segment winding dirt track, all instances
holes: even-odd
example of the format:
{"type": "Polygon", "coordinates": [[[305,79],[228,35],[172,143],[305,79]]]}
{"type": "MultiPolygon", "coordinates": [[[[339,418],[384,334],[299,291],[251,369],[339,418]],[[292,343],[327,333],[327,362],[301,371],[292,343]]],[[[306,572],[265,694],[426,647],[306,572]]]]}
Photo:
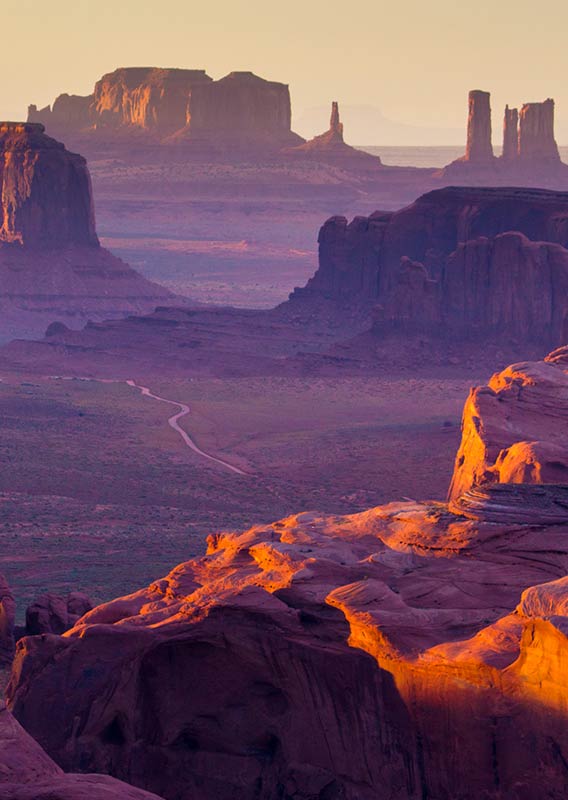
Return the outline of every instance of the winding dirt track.
{"type": "Polygon", "coordinates": [[[142,395],[176,407],[180,410],[168,419],[168,424],[182,439],[186,446],[198,455],[215,463],[239,475],[246,476],[246,472],[226,461],[210,454],[199,448],[188,433],[178,424],[178,420],[190,413],[190,409],[188,405],[162,397],[151,392],[149,388],[138,384],[132,379],[124,381],[116,379],[111,379],[84,377],[58,376],[47,376],[52,380],[69,380],[92,381],[103,383],[125,383],[129,386],[138,389],[142,395]]]}
{"type": "Polygon", "coordinates": [[[179,411],[168,419],[168,423],[171,428],[178,433],[186,445],[188,447],[197,454],[226,468],[239,475],[247,475],[244,471],[224,460],[214,456],[200,449],[185,430],[178,425],[178,420],[190,413],[190,409],[188,405],[159,396],[151,392],[148,387],[136,384],[134,380],[126,380],[127,385],[140,390],[141,394],[156,400],[179,408],[179,411]]]}

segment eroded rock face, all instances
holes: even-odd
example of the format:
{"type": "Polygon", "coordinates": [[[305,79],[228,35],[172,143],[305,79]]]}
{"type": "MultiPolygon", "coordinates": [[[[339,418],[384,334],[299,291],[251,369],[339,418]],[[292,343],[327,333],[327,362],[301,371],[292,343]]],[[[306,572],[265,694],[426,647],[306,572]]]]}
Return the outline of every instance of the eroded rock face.
{"type": "Polygon", "coordinates": [[[24,730],[6,709],[4,703],[0,703],[0,800],[63,800],[161,800],[157,796],[130,786],[107,776],[99,775],[67,775],[53,762],[36,742],[24,730]]]}
{"type": "Polygon", "coordinates": [[[411,205],[395,213],[376,213],[367,218],[357,217],[350,223],[341,216],[326,221],[319,234],[319,269],[304,289],[296,290],[291,299],[322,297],[334,299],[341,304],[380,305],[384,308],[380,331],[414,331],[446,334],[449,330],[461,337],[495,337],[503,334],[529,341],[541,341],[547,346],[558,345],[567,329],[568,194],[526,189],[447,188],[426,194],[411,205]]]}
{"type": "Polygon", "coordinates": [[[150,67],[118,69],[103,76],[96,84],[93,94],[86,97],[60,95],[51,107],[39,110],[34,106],[29,107],[29,121],[39,122],[58,135],[85,134],[101,136],[128,135],[138,132],[159,141],[190,142],[198,145],[269,146],[276,149],[300,144],[303,140],[291,131],[291,106],[288,85],[262,79],[251,72],[234,72],[214,82],[203,70],[168,69],[150,67]]]}
{"type": "Polygon", "coordinates": [[[97,246],[90,179],[85,160],[81,156],[68,152],[63,145],[45,135],[43,126],[29,123],[0,123],[0,181],[1,211],[0,242],[21,244],[29,248],[53,248],[68,245],[97,246]]]}
{"type": "Polygon", "coordinates": [[[493,376],[487,386],[473,389],[465,405],[462,426],[462,442],[457,455],[453,479],[449,495],[451,501],[456,501],[467,492],[492,483],[535,484],[568,484],[568,364],[565,359],[568,348],[563,348],[543,362],[516,364],[493,376]]]}
{"type": "Polygon", "coordinates": [[[80,617],[92,609],[92,604],[90,600],[85,594],[78,592],[72,592],[67,597],[63,597],[49,593],[38,597],[26,610],[26,635],[38,635],[46,633],[61,634],[73,627],[80,617]]]}
{"type": "Polygon", "coordinates": [[[0,338],[41,334],[51,322],[122,316],[128,313],[149,311],[172,295],[168,290],[145,279],[126,264],[101,247],[96,234],[90,179],[85,159],[66,150],[64,145],[47,136],[42,125],[27,123],[0,123],[0,338]]]}
{"type": "Polygon", "coordinates": [[[519,158],[523,161],[536,163],[543,162],[560,163],[560,157],[554,134],[554,101],[550,98],[541,103],[529,103],[522,106],[519,117],[519,158]]]}
{"type": "Polygon", "coordinates": [[[164,69],[154,68],[122,68],[103,76],[96,84],[90,110],[90,117],[93,125],[117,128],[132,126],[166,135],[177,130],[185,125],[188,113],[188,106],[194,87],[209,85],[213,81],[203,70],[164,69]]]}
{"type": "Polygon", "coordinates": [[[491,116],[490,93],[479,90],[472,90],[469,94],[469,104],[465,161],[484,164],[492,161],[494,157],[491,136],[491,116]]]}
{"type": "Polygon", "coordinates": [[[504,186],[548,186],[564,188],[568,175],[568,166],[561,162],[554,135],[554,101],[550,99],[540,103],[529,103],[522,106],[520,112],[515,108],[505,107],[503,131],[503,153],[498,159],[494,157],[491,142],[491,120],[490,97],[486,92],[472,91],[469,96],[468,137],[465,155],[448,165],[438,173],[438,179],[447,184],[491,186],[499,185],[504,186]]]}
{"type": "MultiPolygon", "coordinates": [[[[144,590],[93,609],[65,636],[30,637],[20,641],[8,694],[14,714],[62,766],[103,770],[176,800],[269,800],[275,797],[362,800],[380,797],[524,800],[561,800],[567,793],[568,639],[568,484],[498,483],[506,472],[464,504],[399,502],[343,518],[304,513],[239,534],[220,534],[209,538],[207,556],[182,564],[144,590]]],[[[495,378],[486,393],[495,404],[477,409],[477,429],[496,430],[507,416],[511,430],[558,430],[567,403],[568,356],[560,351],[544,362],[514,366],[495,378]],[[496,392],[510,393],[499,402],[496,392]]]]}
{"type": "Polygon", "coordinates": [[[503,129],[503,146],[502,157],[504,161],[512,161],[516,159],[518,155],[518,121],[519,117],[517,108],[511,108],[507,105],[505,109],[503,129]]]}
{"type": "Polygon", "coordinates": [[[237,144],[249,142],[268,143],[282,147],[300,143],[302,139],[291,132],[291,106],[289,90],[287,85],[262,79],[251,72],[233,72],[219,80],[194,88],[189,106],[186,132],[190,139],[212,141],[220,140],[233,141],[237,144]]]}
{"type": "Polygon", "coordinates": [[[4,666],[11,663],[14,651],[15,602],[11,591],[4,577],[0,574],[0,666],[4,666]]]}

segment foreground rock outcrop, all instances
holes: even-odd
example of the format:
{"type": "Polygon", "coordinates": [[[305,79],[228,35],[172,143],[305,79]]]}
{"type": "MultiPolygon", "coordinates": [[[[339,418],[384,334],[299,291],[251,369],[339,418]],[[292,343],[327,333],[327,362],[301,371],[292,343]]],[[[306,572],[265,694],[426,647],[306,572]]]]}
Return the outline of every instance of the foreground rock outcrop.
{"type": "Polygon", "coordinates": [[[520,484],[568,484],[568,347],[554,352],[543,362],[513,365],[501,373],[494,375],[487,386],[473,389],[465,405],[463,419],[463,438],[456,460],[453,479],[449,494],[450,500],[458,501],[465,493],[493,483],[520,484]]]}
{"type": "MultiPolygon", "coordinates": [[[[529,483],[498,483],[510,474],[502,472],[462,496],[465,503],[399,502],[343,518],[304,513],[241,533],[210,536],[207,556],[182,564],[144,590],[93,609],[65,636],[30,637],[19,642],[8,698],[15,716],[62,767],[104,771],[175,800],[306,798],[354,800],[400,798],[559,800],[568,793],[568,684],[565,667],[568,656],[568,487],[564,473],[530,473],[529,483]]],[[[491,441],[499,439],[502,413],[510,419],[515,441],[547,440],[556,413],[559,426],[566,401],[568,357],[566,347],[539,364],[518,364],[492,379],[488,394],[505,390],[504,413],[489,402],[472,417],[466,406],[462,455],[472,464],[490,460],[471,441],[468,419],[491,441]]],[[[515,478],[530,472],[530,458],[518,454],[515,478]]],[[[457,464],[453,495],[463,465],[457,464]]]]}
{"type": "Polygon", "coordinates": [[[350,223],[343,217],[333,217],[324,224],[319,234],[319,269],[304,289],[295,289],[291,302],[304,302],[320,298],[331,299],[344,306],[375,307],[375,330],[379,335],[425,333],[474,339],[512,337],[520,341],[541,342],[548,347],[564,342],[568,326],[568,194],[540,190],[451,188],[430,192],[399,212],[377,212],[368,218],[358,217],[350,223]]]}
{"type": "Polygon", "coordinates": [[[0,575],[0,668],[10,664],[12,660],[14,652],[15,601],[12,593],[3,575],[0,575]]]}
{"type": "Polygon", "coordinates": [[[38,110],[34,105],[29,107],[29,121],[43,123],[50,132],[62,137],[81,134],[105,139],[118,135],[130,137],[142,134],[149,140],[183,142],[204,146],[230,145],[240,147],[270,146],[274,149],[300,144],[303,140],[291,131],[291,106],[288,85],[262,79],[251,72],[235,72],[215,81],[202,70],[168,69],[149,67],[129,67],[116,70],[103,76],[96,84],[93,94],[85,97],[60,95],[51,107],[38,110]]]}
{"type": "Polygon", "coordinates": [[[89,598],[81,592],[71,592],[65,597],[50,593],[42,595],[26,608],[26,635],[38,635],[46,633],[62,634],[75,625],[78,620],[93,607],[89,598]]]}
{"type": "Polygon", "coordinates": [[[54,320],[72,323],[74,319],[101,318],[151,310],[158,302],[173,296],[168,290],[145,279],[123,262],[101,247],[96,234],[93,202],[89,174],[85,160],[81,156],[68,152],[62,144],[47,136],[42,125],[26,123],[0,123],[0,334],[7,338],[16,335],[36,335],[54,320]]]}
{"type": "Polygon", "coordinates": [[[0,708],[0,800],[161,800],[155,795],[135,788],[107,776],[99,775],[67,775],[54,763],[34,740],[23,729],[1,703],[0,708]]]}

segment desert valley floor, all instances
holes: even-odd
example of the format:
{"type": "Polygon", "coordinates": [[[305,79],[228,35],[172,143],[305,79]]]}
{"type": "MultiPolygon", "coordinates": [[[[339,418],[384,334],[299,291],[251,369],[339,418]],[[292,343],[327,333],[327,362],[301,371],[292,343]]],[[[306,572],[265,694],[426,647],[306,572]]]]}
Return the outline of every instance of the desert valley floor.
{"type": "Polygon", "coordinates": [[[144,396],[127,384],[4,374],[0,386],[0,415],[3,420],[1,483],[0,567],[18,598],[19,618],[30,601],[46,590],[58,593],[81,589],[100,602],[135,589],[182,561],[204,551],[206,536],[220,530],[234,530],[284,517],[300,508],[347,514],[404,496],[444,499],[459,438],[459,423],[464,398],[470,386],[489,377],[481,373],[448,378],[383,377],[219,379],[143,380],[155,394],[190,405],[190,414],[179,422],[203,450],[236,465],[246,473],[243,477],[192,452],[166,422],[177,409],[144,396]]]}

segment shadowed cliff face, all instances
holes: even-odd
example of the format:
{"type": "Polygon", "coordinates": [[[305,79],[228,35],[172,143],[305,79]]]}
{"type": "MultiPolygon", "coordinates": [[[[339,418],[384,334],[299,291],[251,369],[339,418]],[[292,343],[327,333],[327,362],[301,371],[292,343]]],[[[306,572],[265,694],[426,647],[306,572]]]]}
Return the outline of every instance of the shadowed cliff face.
{"type": "Polygon", "coordinates": [[[90,180],[85,159],[65,150],[64,146],[44,134],[44,128],[40,125],[17,123],[0,123],[0,180],[1,214],[0,242],[23,244],[28,248],[55,248],[72,244],[98,248],[94,217],[90,180]]]}
{"type": "Polygon", "coordinates": [[[319,269],[304,289],[297,289],[290,299],[331,298],[342,304],[381,305],[375,328],[377,333],[452,333],[465,338],[494,338],[504,335],[552,346],[562,343],[568,312],[568,194],[526,189],[447,188],[426,194],[411,205],[395,213],[376,213],[367,218],[359,217],[348,223],[344,217],[333,217],[324,224],[319,234],[319,269]]]}
{"type": "Polygon", "coordinates": [[[67,775],[52,761],[35,741],[20,727],[1,702],[0,707],[0,800],[38,800],[42,798],[56,800],[161,800],[157,796],[137,789],[107,776],[99,775],[67,775]]]}
{"type": "Polygon", "coordinates": [[[47,136],[42,125],[7,122],[0,125],[0,339],[41,334],[54,321],[73,323],[88,318],[99,319],[152,310],[158,302],[173,297],[168,290],[147,280],[99,245],[96,231],[90,178],[85,159],[66,150],[64,145],[47,136]]]}
{"type": "MultiPolygon", "coordinates": [[[[219,534],[209,538],[207,556],[177,566],[169,575],[134,594],[92,609],[64,636],[31,637],[20,641],[8,694],[14,714],[63,767],[103,770],[176,800],[273,800],[405,798],[559,800],[567,795],[568,691],[565,666],[568,655],[568,482],[550,483],[550,474],[540,473],[546,484],[535,485],[529,459],[518,456],[515,476],[528,475],[528,483],[502,483],[510,474],[500,473],[476,495],[466,491],[462,505],[427,502],[394,503],[345,517],[303,513],[238,534],[219,534]]],[[[476,427],[488,433],[485,451],[496,448],[503,412],[520,441],[545,436],[565,403],[566,349],[540,363],[518,365],[493,378],[488,392],[507,391],[505,413],[497,403],[480,406],[476,427]]],[[[481,448],[470,448],[467,423],[462,448],[472,466],[481,448]]],[[[566,458],[565,440],[555,442],[566,458]]]]}

